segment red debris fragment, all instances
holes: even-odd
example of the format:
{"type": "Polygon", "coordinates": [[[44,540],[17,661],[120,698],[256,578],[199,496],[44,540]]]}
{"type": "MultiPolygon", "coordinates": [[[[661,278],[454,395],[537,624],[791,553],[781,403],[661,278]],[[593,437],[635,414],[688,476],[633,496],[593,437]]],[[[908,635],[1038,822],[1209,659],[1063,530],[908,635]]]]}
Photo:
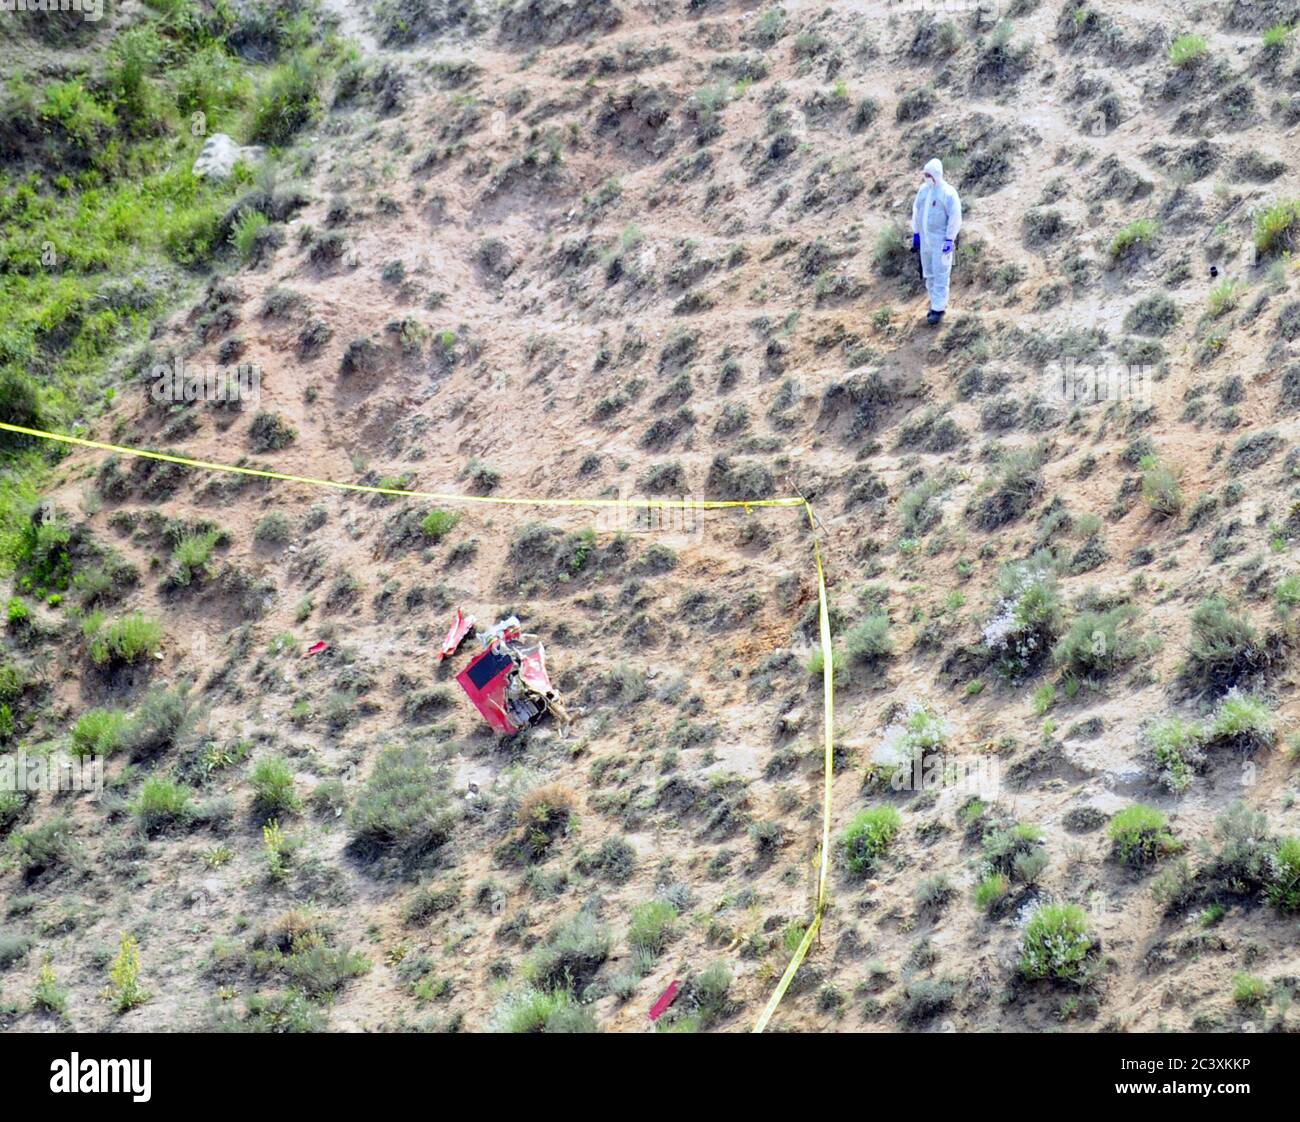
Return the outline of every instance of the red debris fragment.
{"type": "Polygon", "coordinates": [[[330,644],[326,641],[320,640],[309,646],[302,657],[309,657],[321,653],[329,648],[330,644]]]}
{"type": "Polygon", "coordinates": [[[465,616],[458,606],[455,616],[445,637],[438,658],[438,662],[455,654],[465,637],[474,626],[476,619],[472,616],[465,616]]]}
{"type": "Polygon", "coordinates": [[[657,1020],[673,1003],[678,993],[681,984],[679,980],[674,980],[665,990],[649,1011],[648,1017],[652,1022],[657,1020]]]}

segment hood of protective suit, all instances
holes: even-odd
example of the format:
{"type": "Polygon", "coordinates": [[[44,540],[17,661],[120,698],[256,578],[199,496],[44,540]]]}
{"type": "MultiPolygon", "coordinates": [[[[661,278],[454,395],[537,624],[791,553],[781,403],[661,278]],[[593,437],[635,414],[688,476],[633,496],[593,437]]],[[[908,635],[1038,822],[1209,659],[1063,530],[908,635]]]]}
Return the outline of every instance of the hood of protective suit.
{"type": "Polygon", "coordinates": [[[938,158],[933,158],[924,165],[924,171],[932,175],[937,185],[942,186],[944,182],[944,177],[943,168],[941,162],[938,158]]]}

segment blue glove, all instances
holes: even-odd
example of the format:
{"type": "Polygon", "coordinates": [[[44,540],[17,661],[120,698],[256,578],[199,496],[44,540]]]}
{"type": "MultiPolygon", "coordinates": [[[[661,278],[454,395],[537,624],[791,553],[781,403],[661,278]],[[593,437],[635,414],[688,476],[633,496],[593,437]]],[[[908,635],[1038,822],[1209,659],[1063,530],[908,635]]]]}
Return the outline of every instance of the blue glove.
{"type": "Polygon", "coordinates": [[[943,244],[942,253],[947,254],[953,252],[953,241],[950,239],[946,239],[943,244]]]}
{"type": "Polygon", "coordinates": [[[914,233],[912,236],[912,246],[913,250],[919,250],[921,240],[919,233],[914,233]]]}

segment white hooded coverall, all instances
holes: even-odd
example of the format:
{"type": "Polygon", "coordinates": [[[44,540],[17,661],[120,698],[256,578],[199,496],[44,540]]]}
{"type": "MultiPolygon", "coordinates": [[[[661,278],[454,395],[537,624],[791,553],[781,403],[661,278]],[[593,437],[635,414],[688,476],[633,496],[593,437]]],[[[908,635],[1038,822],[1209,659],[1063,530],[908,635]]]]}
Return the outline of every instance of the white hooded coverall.
{"type": "Polygon", "coordinates": [[[920,253],[922,270],[933,311],[946,311],[950,276],[955,249],[945,254],[943,248],[945,240],[955,240],[962,223],[961,203],[956,189],[944,181],[942,163],[937,159],[931,159],[923,169],[934,177],[934,186],[926,183],[919,189],[914,203],[912,217],[912,234],[921,234],[920,253]]]}

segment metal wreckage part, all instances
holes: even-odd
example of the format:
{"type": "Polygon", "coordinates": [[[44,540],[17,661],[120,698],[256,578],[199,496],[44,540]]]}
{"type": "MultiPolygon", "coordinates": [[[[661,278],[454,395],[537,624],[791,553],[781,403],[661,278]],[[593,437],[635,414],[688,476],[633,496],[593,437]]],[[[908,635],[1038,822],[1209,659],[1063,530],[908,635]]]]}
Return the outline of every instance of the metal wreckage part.
{"type": "MultiPolygon", "coordinates": [[[[534,723],[549,711],[567,732],[570,718],[546,671],[544,647],[537,636],[523,633],[518,618],[511,615],[484,632],[475,632],[483,648],[456,677],[457,682],[490,726],[502,735],[511,735],[534,723]]],[[[458,608],[439,653],[439,661],[455,654],[474,625],[474,617],[466,615],[458,608]]]]}

